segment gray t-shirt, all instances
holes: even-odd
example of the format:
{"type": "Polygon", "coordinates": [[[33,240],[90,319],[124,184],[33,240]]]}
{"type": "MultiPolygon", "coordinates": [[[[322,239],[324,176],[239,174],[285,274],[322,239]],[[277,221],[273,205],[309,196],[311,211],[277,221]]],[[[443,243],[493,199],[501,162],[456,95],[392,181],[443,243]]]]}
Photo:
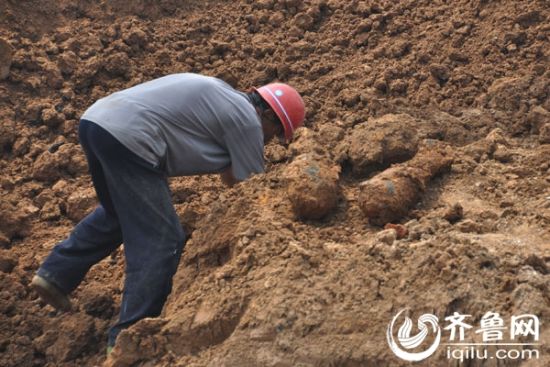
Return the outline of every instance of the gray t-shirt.
{"type": "Polygon", "coordinates": [[[263,133],[260,120],[255,109],[245,94],[234,89],[226,83],[216,78],[188,73],[170,75],[134,86],[128,89],[117,92],[97,101],[83,114],[82,118],[94,122],[105,129],[130,150],[170,176],[178,176],[220,172],[231,165],[235,178],[242,181],[252,174],[263,172],[264,168],[263,153],[263,133]]]}

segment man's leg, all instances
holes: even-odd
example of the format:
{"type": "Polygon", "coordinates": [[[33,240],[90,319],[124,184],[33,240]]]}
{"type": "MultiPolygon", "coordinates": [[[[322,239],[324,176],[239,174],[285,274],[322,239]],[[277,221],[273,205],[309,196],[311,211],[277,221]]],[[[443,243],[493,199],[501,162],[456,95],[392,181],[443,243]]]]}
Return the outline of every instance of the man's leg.
{"type": "Polygon", "coordinates": [[[122,238],[119,224],[117,219],[110,216],[101,205],[100,205],[77,225],[67,239],[56,245],[39,269],[37,274],[56,285],[65,294],[72,292],[80,283],[90,268],[108,255],[121,244],[122,238]]]}
{"type": "Polygon", "coordinates": [[[79,138],[87,158],[89,169],[100,204],[94,211],[83,219],[74,229],[68,238],[55,246],[38,271],[37,274],[60,289],[62,293],[68,294],[78,286],[90,268],[115,250],[122,242],[122,234],[117,216],[114,211],[103,170],[99,161],[91,150],[89,138],[89,122],[83,121],[79,127],[79,138]]]}
{"type": "Polygon", "coordinates": [[[119,321],[109,332],[109,346],[113,346],[119,332],[140,319],[159,316],[172,286],[172,278],[177,268],[185,242],[185,235],[171,201],[170,191],[165,175],[127,149],[106,131],[97,126],[92,133],[93,140],[102,142],[101,146],[94,145],[94,152],[100,161],[104,172],[109,192],[122,229],[126,262],[126,276],[119,321]]]}

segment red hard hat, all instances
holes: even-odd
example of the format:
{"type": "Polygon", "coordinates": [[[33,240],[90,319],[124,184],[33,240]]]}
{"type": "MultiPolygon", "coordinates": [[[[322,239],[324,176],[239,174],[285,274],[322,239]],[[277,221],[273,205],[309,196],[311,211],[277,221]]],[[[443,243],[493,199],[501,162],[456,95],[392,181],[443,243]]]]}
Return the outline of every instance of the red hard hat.
{"type": "Polygon", "coordinates": [[[278,117],[281,122],[284,129],[285,139],[290,142],[295,130],[303,123],[305,116],[305,107],[304,102],[299,93],[292,87],[286,84],[280,83],[272,83],[256,89],[259,94],[268,104],[278,117]]]}

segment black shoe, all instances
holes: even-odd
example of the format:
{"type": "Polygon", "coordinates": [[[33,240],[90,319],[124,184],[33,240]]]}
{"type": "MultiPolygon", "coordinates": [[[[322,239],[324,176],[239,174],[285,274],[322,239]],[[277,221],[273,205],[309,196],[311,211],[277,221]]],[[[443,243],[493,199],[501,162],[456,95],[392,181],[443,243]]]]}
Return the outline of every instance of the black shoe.
{"type": "Polygon", "coordinates": [[[39,295],[41,299],[55,308],[62,311],[70,311],[72,307],[71,303],[68,297],[56,286],[39,275],[35,275],[32,280],[31,284],[31,288],[35,290],[39,295]]]}

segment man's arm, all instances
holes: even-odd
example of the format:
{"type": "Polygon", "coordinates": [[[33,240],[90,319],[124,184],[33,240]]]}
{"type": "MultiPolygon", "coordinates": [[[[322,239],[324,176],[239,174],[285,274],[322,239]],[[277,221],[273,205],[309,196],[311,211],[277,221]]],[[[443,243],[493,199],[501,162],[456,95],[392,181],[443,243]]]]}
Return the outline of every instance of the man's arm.
{"type": "Polygon", "coordinates": [[[264,160],[263,151],[264,147],[263,134],[262,130],[260,126],[250,126],[246,127],[236,127],[228,129],[224,134],[224,138],[230,157],[230,167],[225,170],[222,174],[222,178],[223,182],[230,186],[238,182],[245,180],[253,174],[264,172],[264,160]]]}
{"type": "Polygon", "coordinates": [[[232,166],[229,166],[227,169],[220,173],[220,177],[223,183],[228,186],[231,187],[240,181],[235,178],[232,170],[232,166]]]}

